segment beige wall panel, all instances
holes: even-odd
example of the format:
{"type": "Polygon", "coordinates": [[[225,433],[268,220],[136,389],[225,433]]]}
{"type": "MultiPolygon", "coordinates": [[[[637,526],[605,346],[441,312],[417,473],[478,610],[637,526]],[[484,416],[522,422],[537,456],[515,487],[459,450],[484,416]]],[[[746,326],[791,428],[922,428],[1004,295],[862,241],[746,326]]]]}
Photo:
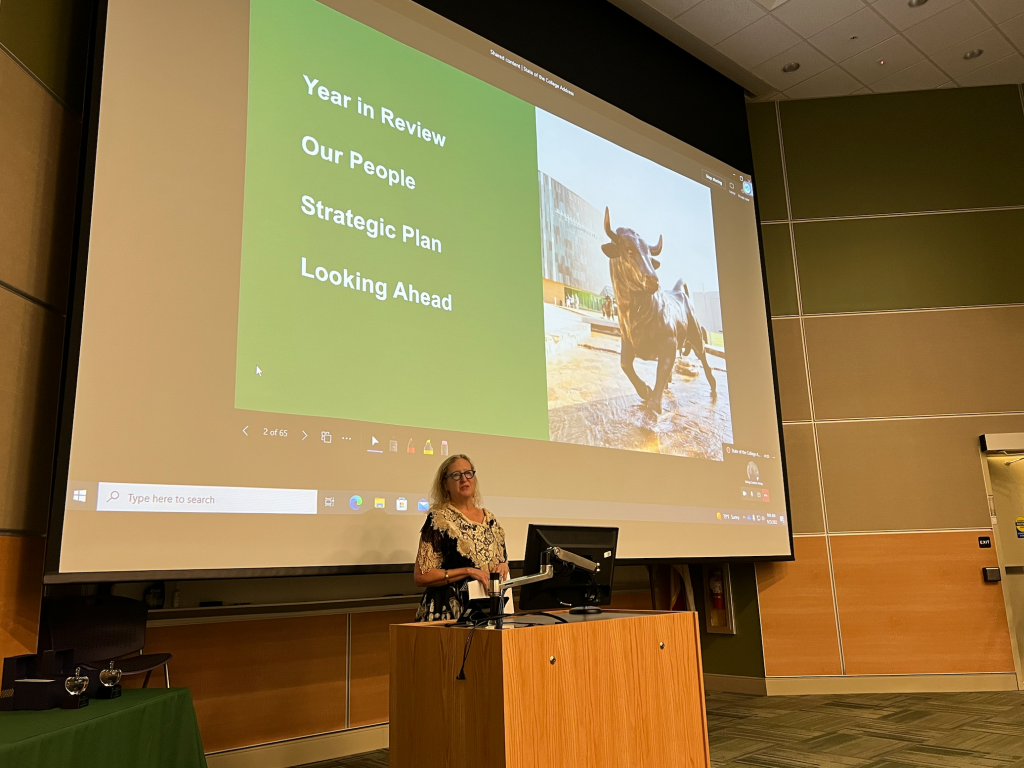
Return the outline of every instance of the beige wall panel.
{"type": "Polygon", "coordinates": [[[354,613],[351,617],[351,657],[350,726],[354,727],[387,722],[389,718],[389,671],[390,625],[395,624],[409,623],[415,620],[415,610],[399,610],[393,611],[354,613]]]}
{"type": "Polygon", "coordinates": [[[0,658],[36,652],[39,614],[42,591],[42,580],[45,540],[40,537],[0,536],[0,658]]]}
{"type": "Polygon", "coordinates": [[[766,676],[820,675],[837,675],[842,673],[834,605],[831,586],[826,541],[824,536],[794,538],[795,560],[791,562],[757,563],[756,570],[766,676]]]}
{"type": "MultiPolygon", "coordinates": [[[[145,652],[169,652],[175,656],[169,667],[172,686],[191,688],[205,752],[216,751],[339,730],[345,728],[345,700],[347,618],[346,614],[150,628],[147,635],[145,652]]],[[[142,675],[124,679],[123,686],[140,687],[142,675]]],[[[162,685],[162,672],[154,674],[151,685],[162,685]]]]}
{"type": "Polygon", "coordinates": [[[802,332],[799,318],[775,319],[772,322],[779,390],[783,420],[788,421],[808,421],[811,416],[809,395],[804,357],[802,332]]]}
{"type": "Polygon", "coordinates": [[[807,317],[805,327],[815,415],[819,419],[855,418],[881,416],[988,413],[1024,410],[1024,391],[1019,384],[1024,378],[1024,306],[922,311],[817,317],[807,317]]]}
{"type": "Polygon", "coordinates": [[[63,318],[5,289],[0,288],[0,426],[0,530],[45,534],[58,400],[63,318]]]}
{"type": "Polygon", "coordinates": [[[0,280],[61,310],[66,304],[78,164],[80,122],[6,54],[0,51],[0,177],[0,263],[0,280]]]}
{"type": "Polygon", "coordinates": [[[818,468],[818,464],[814,436],[814,426],[810,424],[784,424],[785,453],[790,502],[790,511],[794,533],[821,533],[825,531],[818,468]]]}
{"type": "Polygon", "coordinates": [[[981,568],[997,565],[995,549],[979,549],[976,531],[831,537],[833,567],[847,674],[896,674],[1014,672],[1006,615],[1000,585],[983,582],[981,568]]]}
{"type": "Polygon", "coordinates": [[[829,423],[817,423],[817,430],[827,519],[830,531],[884,531],[984,527],[990,526],[984,483],[980,465],[978,436],[984,433],[1024,431],[1024,416],[1000,416],[914,419],[829,423]]]}

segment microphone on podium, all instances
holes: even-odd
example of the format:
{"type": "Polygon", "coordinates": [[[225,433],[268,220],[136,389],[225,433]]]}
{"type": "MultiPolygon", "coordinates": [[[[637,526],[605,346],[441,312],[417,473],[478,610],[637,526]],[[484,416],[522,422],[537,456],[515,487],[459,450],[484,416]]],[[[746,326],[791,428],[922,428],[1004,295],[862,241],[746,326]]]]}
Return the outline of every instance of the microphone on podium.
{"type": "Polygon", "coordinates": [[[502,625],[502,616],[504,612],[503,597],[503,591],[501,585],[501,574],[492,571],[489,575],[490,587],[489,591],[490,599],[490,617],[494,620],[496,628],[501,629],[502,625]]]}

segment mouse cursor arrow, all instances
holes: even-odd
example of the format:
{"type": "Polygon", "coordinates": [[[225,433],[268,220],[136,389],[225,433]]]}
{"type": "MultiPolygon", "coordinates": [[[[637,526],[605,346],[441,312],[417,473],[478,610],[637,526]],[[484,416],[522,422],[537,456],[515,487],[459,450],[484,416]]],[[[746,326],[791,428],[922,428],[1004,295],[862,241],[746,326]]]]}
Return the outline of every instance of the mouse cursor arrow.
{"type": "Polygon", "coordinates": [[[261,376],[263,372],[262,372],[261,368],[257,365],[255,369],[255,371],[256,375],[261,376]]]}

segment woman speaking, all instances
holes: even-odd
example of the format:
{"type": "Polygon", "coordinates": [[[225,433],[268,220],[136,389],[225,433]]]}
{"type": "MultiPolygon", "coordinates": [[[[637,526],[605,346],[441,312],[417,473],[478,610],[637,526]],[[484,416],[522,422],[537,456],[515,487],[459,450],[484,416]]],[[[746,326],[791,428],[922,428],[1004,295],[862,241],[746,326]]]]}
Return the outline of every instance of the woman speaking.
{"type": "Polygon", "coordinates": [[[430,493],[431,509],[422,528],[414,572],[416,585],[426,589],[416,614],[416,621],[458,620],[469,607],[468,585],[471,579],[477,580],[489,591],[489,572],[498,572],[504,580],[509,574],[504,531],[492,513],[480,506],[481,500],[474,466],[467,456],[461,454],[448,457],[438,469],[430,493]]]}

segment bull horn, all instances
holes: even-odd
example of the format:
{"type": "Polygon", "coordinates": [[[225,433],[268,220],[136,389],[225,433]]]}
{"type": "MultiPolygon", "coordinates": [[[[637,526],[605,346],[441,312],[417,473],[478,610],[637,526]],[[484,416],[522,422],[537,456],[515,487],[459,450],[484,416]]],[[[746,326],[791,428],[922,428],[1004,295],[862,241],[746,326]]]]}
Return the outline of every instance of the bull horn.
{"type": "Polygon", "coordinates": [[[663,236],[659,236],[659,240],[656,246],[649,248],[649,253],[653,256],[659,256],[663,248],[663,236]]]}
{"type": "Polygon", "coordinates": [[[610,220],[610,210],[606,205],[606,210],[604,220],[604,226],[607,236],[613,241],[617,241],[617,237],[616,233],[612,230],[610,220]]]}

